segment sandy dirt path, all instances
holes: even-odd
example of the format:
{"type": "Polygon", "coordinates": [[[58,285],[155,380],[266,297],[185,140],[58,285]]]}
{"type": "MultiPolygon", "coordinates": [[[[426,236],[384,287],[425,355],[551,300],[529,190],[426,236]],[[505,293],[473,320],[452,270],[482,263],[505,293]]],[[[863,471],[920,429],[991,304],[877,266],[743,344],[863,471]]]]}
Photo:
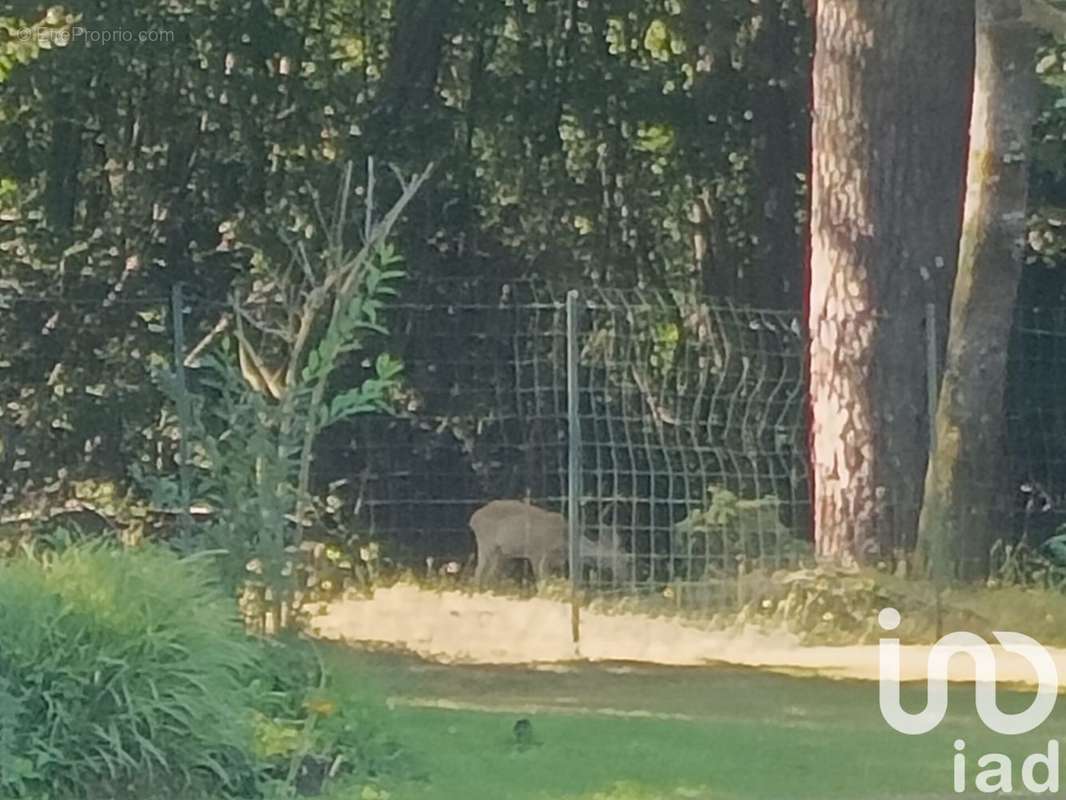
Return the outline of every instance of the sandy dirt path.
{"type": "MultiPolygon", "coordinates": [[[[814,673],[833,679],[878,680],[878,645],[804,647],[791,634],[750,630],[739,633],[704,630],[676,619],[629,614],[606,614],[584,610],[581,619],[581,644],[575,648],[570,632],[570,607],[566,603],[540,598],[524,599],[450,591],[436,592],[406,584],[377,590],[372,599],[350,599],[334,602],[325,612],[312,617],[312,628],[321,638],[398,646],[435,661],[483,664],[558,664],[577,660],[642,662],[683,667],[721,663],[788,673],[814,673]]],[[[999,681],[1035,686],[1036,674],[1025,658],[996,648],[999,681]]],[[[903,680],[925,680],[929,646],[901,647],[901,676],[903,680]]],[[[954,681],[973,681],[973,660],[958,656],[951,661],[949,678],[954,681]]],[[[1059,684],[1066,683],[1066,650],[1048,648],[1062,679],[1059,684]]]]}

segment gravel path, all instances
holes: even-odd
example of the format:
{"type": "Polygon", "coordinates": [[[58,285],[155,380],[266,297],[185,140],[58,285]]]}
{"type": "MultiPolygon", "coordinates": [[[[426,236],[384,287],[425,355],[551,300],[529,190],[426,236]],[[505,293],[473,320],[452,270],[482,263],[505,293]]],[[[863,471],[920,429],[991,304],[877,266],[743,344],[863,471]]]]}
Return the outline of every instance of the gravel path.
{"type": "MultiPolygon", "coordinates": [[[[321,638],[398,646],[437,661],[488,664],[550,664],[577,660],[641,662],[668,665],[703,665],[717,662],[790,673],[813,673],[832,678],[871,680],[878,679],[878,646],[804,647],[791,634],[750,630],[738,633],[704,630],[676,619],[628,614],[610,614],[582,611],[580,645],[571,642],[569,604],[541,598],[524,599],[450,591],[432,591],[406,584],[377,590],[372,599],[349,599],[333,603],[325,612],[312,618],[312,627],[321,638]]],[[[998,676],[1001,682],[1034,685],[1035,674],[1025,659],[997,648],[998,676]]],[[[926,646],[903,646],[901,660],[903,680],[925,680],[929,650],[926,646]]],[[[972,659],[956,656],[950,664],[951,681],[973,681],[972,659]]],[[[1049,648],[1060,675],[1066,680],[1066,650],[1049,648]]]]}

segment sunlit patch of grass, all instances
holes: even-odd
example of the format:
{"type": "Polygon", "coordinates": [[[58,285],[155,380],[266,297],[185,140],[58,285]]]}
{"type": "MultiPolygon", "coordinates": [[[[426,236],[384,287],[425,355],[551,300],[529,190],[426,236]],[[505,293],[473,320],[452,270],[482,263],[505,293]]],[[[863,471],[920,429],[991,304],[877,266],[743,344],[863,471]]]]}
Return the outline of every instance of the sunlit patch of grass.
{"type": "MultiPolygon", "coordinates": [[[[423,766],[425,781],[387,785],[391,800],[768,800],[898,800],[902,798],[945,799],[951,796],[954,739],[965,738],[968,753],[1005,752],[1014,760],[1047,747],[1047,740],[1066,723],[1066,704],[1033,734],[1004,738],[985,730],[975,712],[972,686],[951,687],[948,716],[936,731],[920,738],[896,734],[880,716],[876,683],[781,677],[751,669],[647,667],[620,672],[603,667],[575,664],[564,672],[512,667],[434,665],[396,654],[354,652],[338,645],[323,648],[331,667],[376,681],[393,699],[439,698],[439,703],[393,702],[386,723],[423,766]],[[518,719],[529,719],[536,746],[516,747],[513,727],[518,719]]],[[[997,701],[1010,713],[1028,706],[1031,696],[1002,690],[997,701]]],[[[924,686],[903,688],[903,707],[919,708],[926,700],[924,686]]]]}
{"type": "Polygon", "coordinates": [[[715,796],[708,787],[680,786],[671,790],[665,790],[661,788],[652,788],[629,782],[615,784],[608,788],[566,800],[714,800],[715,796]]]}

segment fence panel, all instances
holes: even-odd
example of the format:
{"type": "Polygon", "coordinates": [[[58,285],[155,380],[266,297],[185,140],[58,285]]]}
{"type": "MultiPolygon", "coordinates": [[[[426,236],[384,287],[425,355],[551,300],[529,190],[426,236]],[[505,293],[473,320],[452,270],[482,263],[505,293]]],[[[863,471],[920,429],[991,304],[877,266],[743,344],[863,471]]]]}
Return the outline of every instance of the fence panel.
{"type": "MultiPolygon", "coordinates": [[[[568,340],[566,294],[536,282],[508,284],[476,282],[419,287],[420,303],[398,301],[385,318],[389,333],[366,343],[369,355],[386,350],[406,364],[393,413],[366,416],[323,437],[316,450],[315,486],[339,486],[352,532],[382,540],[398,564],[423,569],[428,559],[472,561],[470,515],[491,500],[516,499],[565,515],[571,485],[568,348],[576,350],[580,522],[591,547],[582,559],[582,584],[594,590],[672,595],[677,602],[732,603],[741,572],[794,564],[811,536],[802,321],[798,313],[747,308],[681,291],[583,289],[578,298],[573,335],[568,340]],[[634,569],[618,569],[609,554],[617,548],[633,556],[634,569]]],[[[154,376],[211,338],[229,305],[190,289],[177,298],[107,294],[72,298],[0,291],[5,350],[0,361],[1,508],[6,516],[71,495],[73,486],[94,482],[130,486],[131,466],[176,471],[181,416],[159,389],[154,376]],[[181,308],[184,325],[175,325],[175,308],[181,308]]],[[[1019,309],[1010,348],[1003,486],[1018,488],[1008,538],[1047,539],[1066,519],[1066,310],[1019,309]]],[[[341,379],[356,383],[367,370],[354,363],[341,379]]],[[[190,391],[200,392],[198,370],[188,369],[190,391]]],[[[989,492],[990,504],[1007,501],[989,492]]]]}
{"type": "Polygon", "coordinates": [[[798,317],[794,314],[741,308],[679,293],[599,292],[589,297],[582,337],[582,404],[586,527],[599,539],[619,540],[637,559],[636,569],[629,577],[629,590],[672,590],[679,597],[701,588],[705,599],[735,597],[732,585],[739,573],[751,568],[775,568],[794,561],[809,533],[804,414],[803,348],[798,317]]]}
{"type": "MultiPolygon", "coordinates": [[[[795,560],[797,547],[809,534],[803,408],[803,348],[797,314],[743,309],[678,293],[599,291],[580,296],[577,324],[581,509],[584,533],[592,543],[609,543],[635,555],[635,569],[614,574],[606,544],[583,558],[583,580],[592,588],[648,592],[725,583],[750,566],[778,566],[795,560]]],[[[534,283],[505,288],[491,301],[399,306],[393,310],[396,354],[404,360],[411,399],[399,419],[363,419],[351,456],[360,462],[360,504],[374,533],[404,546],[405,557],[417,563],[424,556],[463,559],[470,551],[469,514],[495,499],[520,499],[564,514],[569,485],[566,296],[534,283]]]]}

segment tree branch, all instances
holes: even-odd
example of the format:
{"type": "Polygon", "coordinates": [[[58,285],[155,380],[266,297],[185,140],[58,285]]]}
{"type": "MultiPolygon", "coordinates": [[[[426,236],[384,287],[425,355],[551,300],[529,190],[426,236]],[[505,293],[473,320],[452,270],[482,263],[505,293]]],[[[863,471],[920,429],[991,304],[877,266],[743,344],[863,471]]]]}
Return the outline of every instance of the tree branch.
{"type": "Polygon", "coordinates": [[[243,376],[254,389],[279,401],[284,393],[285,385],[279,385],[280,370],[276,373],[270,370],[244,334],[242,323],[242,311],[235,296],[233,302],[235,325],[234,332],[238,340],[238,352],[241,369],[243,376]]]}
{"type": "Polygon", "coordinates": [[[208,333],[186,356],[183,363],[187,367],[193,367],[197,366],[198,358],[202,353],[216,338],[216,337],[227,329],[230,323],[230,318],[228,314],[223,314],[213,328],[208,333]]]}

